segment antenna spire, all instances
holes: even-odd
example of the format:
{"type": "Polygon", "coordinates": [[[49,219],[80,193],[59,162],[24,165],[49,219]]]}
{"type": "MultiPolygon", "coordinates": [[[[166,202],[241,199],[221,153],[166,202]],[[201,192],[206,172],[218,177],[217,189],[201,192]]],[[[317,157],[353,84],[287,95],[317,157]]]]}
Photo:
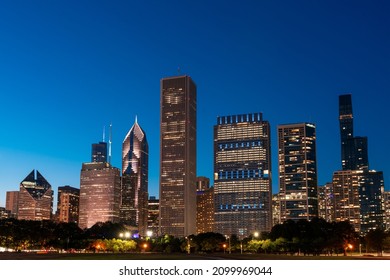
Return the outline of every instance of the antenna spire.
{"type": "Polygon", "coordinates": [[[180,69],[181,71],[180,66],[178,66],[177,71],[178,71],[178,75],[180,75],[180,71],[181,73],[180,69]]]}
{"type": "Polygon", "coordinates": [[[135,123],[138,123],[137,116],[136,114],[135,119],[135,123]]]}
{"type": "Polygon", "coordinates": [[[112,138],[112,123],[110,123],[109,132],[109,153],[108,158],[108,162],[111,166],[111,154],[112,138]]]}
{"type": "Polygon", "coordinates": [[[103,126],[103,142],[105,142],[105,126],[103,126]]]}

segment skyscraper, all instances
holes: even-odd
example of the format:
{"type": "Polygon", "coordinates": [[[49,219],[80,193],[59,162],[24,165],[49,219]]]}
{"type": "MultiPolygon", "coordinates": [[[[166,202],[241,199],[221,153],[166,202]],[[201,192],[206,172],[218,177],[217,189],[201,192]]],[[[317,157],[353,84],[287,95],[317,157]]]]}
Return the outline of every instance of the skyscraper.
{"type": "Polygon", "coordinates": [[[78,223],[79,215],[79,206],[80,190],[76,188],[69,186],[58,186],[57,205],[57,213],[58,221],[68,223],[78,223]]]}
{"type": "Polygon", "coordinates": [[[43,176],[37,171],[33,170],[20,184],[20,189],[18,199],[18,214],[17,216],[19,220],[35,220],[39,221],[44,220],[50,220],[52,216],[53,202],[53,192],[51,186],[43,176]]]}
{"type": "Polygon", "coordinates": [[[301,123],[297,124],[281,125],[278,128],[279,157],[279,179],[281,211],[281,223],[289,219],[294,220],[304,219],[309,220],[318,216],[317,179],[316,142],[316,134],[315,125],[307,123],[301,123]]]}
{"type": "Polygon", "coordinates": [[[272,201],[270,131],[269,122],[263,120],[262,113],[254,113],[255,114],[232,115],[217,118],[217,123],[214,127],[214,184],[215,216],[215,231],[224,234],[230,235],[234,234],[241,238],[245,237],[257,231],[270,231],[272,224],[272,201]]]}
{"type": "Polygon", "coordinates": [[[150,196],[148,202],[148,230],[152,231],[153,235],[157,236],[161,235],[159,233],[159,199],[158,199],[154,196],[150,196]]]}
{"type": "Polygon", "coordinates": [[[340,124],[341,146],[341,150],[342,170],[349,170],[368,169],[368,154],[367,137],[355,137],[353,131],[353,120],[352,101],[352,97],[351,94],[339,95],[339,120],[340,124]]]}
{"type": "Polygon", "coordinates": [[[7,191],[6,194],[6,210],[10,211],[11,218],[12,217],[17,218],[18,208],[18,203],[19,191],[7,191]]]}
{"type": "Polygon", "coordinates": [[[318,189],[318,216],[328,222],[331,222],[335,220],[334,215],[334,204],[333,185],[332,183],[328,183],[323,186],[319,186],[318,189]]]}
{"type": "Polygon", "coordinates": [[[196,226],[197,234],[209,232],[214,232],[214,193],[213,188],[210,188],[210,182],[209,178],[205,177],[197,177],[197,208],[196,215],[197,213],[196,222],[196,226]]]}
{"type": "Polygon", "coordinates": [[[79,216],[79,227],[83,229],[92,227],[96,222],[119,222],[119,213],[121,189],[120,175],[120,171],[118,168],[112,167],[109,163],[94,162],[90,163],[83,163],[82,166],[80,180],[80,193],[79,216]]]}
{"type": "Polygon", "coordinates": [[[187,236],[196,232],[196,131],[196,85],[189,76],[178,76],[176,77],[165,78],[161,80],[161,101],[160,154],[160,234],[167,234],[179,237],[187,236]]]}
{"type": "Polygon", "coordinates": [[[136,118],[136,121],[124,139],[122,147],[122,192],[120,214],[121,222],[138,227],[140,235],[146,235],[148,216],[148,145],[145,133],[139,125],[136,118]]]}
{"type": "Polygon", "coordinates": [[[92,144],[91,162],[100,162],[105,163],[103,162],[108,162],[107,155],[107,143],[105,142],[98,142],[100,143],[96,143],[92,144]]]}

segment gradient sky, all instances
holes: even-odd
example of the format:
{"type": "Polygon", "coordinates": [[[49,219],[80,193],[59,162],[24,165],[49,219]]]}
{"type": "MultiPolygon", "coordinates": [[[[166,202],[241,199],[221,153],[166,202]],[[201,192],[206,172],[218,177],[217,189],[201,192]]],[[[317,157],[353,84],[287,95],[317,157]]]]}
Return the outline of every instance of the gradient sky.
{"type": "Polygon", "coordinates": [[[1,99],[0,160],[0,206],[4,206],[6,190],[19,190],[19,184],[32,169],[38,169],[52,185],[56,196],[58,186],[67,185],[79,187],[81,163],[90,161],[91,144],[102,140],[103,125],[113,124],[113,165],[121,168],[121,145],[137,114],[139,123],[147,135],[150,151],[149,194],[158,196],[159,157],[160,79],[180,73],[190,75],[197,85],[198,93],[198,175],[213,177],[213,127],[218,116],[256,112],[263,112],[264,119],[270,121],[272,132],[273,192],[278,192],[276,125],[297,122],[313,122],[317,125],[318,172],[320,185],[331,180],[333,171],[340,169],[340,139],[338,123],[338,94],[352,93],[356,136],[368,136],[370,168],[384,171],[385,184],[390,182],[388,111],[390,96],[390,1],[310,1],[259,1],[43,1],[4,1],[0,2],[0,89],[1,99]]]}

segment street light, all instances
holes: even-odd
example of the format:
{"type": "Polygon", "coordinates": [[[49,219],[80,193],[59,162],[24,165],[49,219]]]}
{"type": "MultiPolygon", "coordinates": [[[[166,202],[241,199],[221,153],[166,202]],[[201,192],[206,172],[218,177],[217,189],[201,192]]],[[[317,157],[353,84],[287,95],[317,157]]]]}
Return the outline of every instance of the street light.
{"type": "Polygon", "coordinates": [[[228,246],[229,244],[228,250],[229,248],[229,254],[231,254],[231,238],[227,235],[225,235],[225,237],[228,241],[228,246]]]}
{"type": "Polygon", "coordinates": [[[254,238],[256,238],[256,240],[259,236],[259,232],[255,231],[257,232],[254,232],[254,236],[253,234],[254,238]]]}
{"type": "Polygon", "coordinates": [[[225,251],[227,246],[224,242],[223,247],[224,249],[224,253],[225,255],[225,251]]]}

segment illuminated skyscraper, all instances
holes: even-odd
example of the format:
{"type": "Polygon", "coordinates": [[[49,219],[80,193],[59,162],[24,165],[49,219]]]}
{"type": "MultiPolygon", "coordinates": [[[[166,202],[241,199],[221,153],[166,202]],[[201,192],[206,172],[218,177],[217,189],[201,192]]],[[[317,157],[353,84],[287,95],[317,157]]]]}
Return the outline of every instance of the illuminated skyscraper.
{"type": "Polygon", "coordinates": [[[189,76],[178,76],[176,77],[165,78],[161,80],[161,104],[160,159],[160,234],[167,234],[179,237],[187,236],[196,232],[196,124],[196,85],[189,76]]]}
{"type": "Polygon", "coordinates": [[[247,114],[218,117],[217,123],[214,127],[214,189],[215,211],[215,231],[227,235],[235,234],[240,238],[248,236],[256,231],[270,231],[272,224],[272,201],[270,131],[269,121],[263,121],[261,113],[247,114]]]}
{"type": "Polygon", "coordinates": [[[209,232],[214,232],[214,189],[210,187],[210,182],[209,178],[205,177],[197,177],[197,208],[196,215],[197,213],[196,222],[197,234],[209,232]]]}
{"type": "Polygon", "coordinates": [[[154,237],[155,236],[159,236],[159,199],[158,199],[154,196],[150,196],[149,200],[148,201],[148,230],[152,231],[154,237]]]}
{"type": "Polygon", "coordinates": [[[37,171],[33,170],[20,184],[20,189],[18,199],[18,214],[17,216],[19,220],[35,220],[39,221],[44,220],[50,220],[52,216],[53,204],[53,192],[51,186],[43,176],[37,171]]]}
{"type": "Polygon", "coordinates": [[[76,188],[69,186],[58,186],[57,207],[57,216],[59,222],[72,223],[78,223],[79,215],[79,206],[80,190],[76,188]]]}
{"type": "Polygon", "coordinates": [[[113,222],[119,222],[119,213],[121,189],[120,172],[119,168],[112,167],[109,163],[93,162],[91,163],[83,163],[81,172],[80,183],[80,193],[79,216],[79,227],[83,229],[92,227],[95,223],[108,221],[113,222]]]}
{"type": "Polygon", "coordinates": [[[314,124],[304,123],[297,124],[281,125],[278,128],[279,157],[279,175],[281,223],[289,219],[294,220],[304,219],[309,220],[318,216],[317,178],[316,143],[316,132],[314,124]]]}
{"type": "Polygon", "coordinates": [[[138,227],[139,233],[144,237],[146,233],[148,214],[148,145],[145,132],[141,128],[136,120],[134,124],[124,139],[122,147],[122,191],[120,215],[123,223],[138,227]]]}
{"type": "Polygon", "coordinates": [[[328,183],[323,186],[319,186],[318,189],[318,212],[319,212],[318,216],[323,219],[329,222],[335,221],[334,214],[334,202],[333,185],[332,183],[328,183]]]}

